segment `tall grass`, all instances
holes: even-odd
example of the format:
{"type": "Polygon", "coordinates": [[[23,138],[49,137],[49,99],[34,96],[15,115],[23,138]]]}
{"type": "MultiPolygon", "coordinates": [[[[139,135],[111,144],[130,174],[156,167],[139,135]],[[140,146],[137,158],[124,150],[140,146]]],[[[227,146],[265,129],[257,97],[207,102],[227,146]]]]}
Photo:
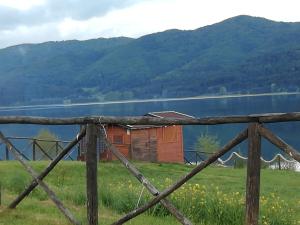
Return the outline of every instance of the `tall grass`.
{"type": "MultiPolygon", "coordinates": [[[[209,225],[239,225],[244,223],[245,195],[239,192],[226,192],[220,189],[219,187],[211,185],[204,185],[196,183],[194,184],[187,184],[171,195],[170,199],[186,216],[198,224],[209,225]]],[[[100,198],[104,205],[122,213],[128,212],[136,208],[142,192],[142,195],[139,204],[144,204],[152,198],[140,185],[135,185],[130,181],[125,183],[109,184],[101,188],[101,193],[100,198]]],[[[289,208],[286,202],[272,192],[269,196],[261,196],[261,211],[260,224],[267,225],[296,225],[297,221],[293,221],[289,214],[293,213],[293,209],[289,208]]],[[[159,205],[146,212],[150,215],[161,216],[169,215],[169,212],[165,208],[159,205]]],[[[157,184],[162,188],[169,186],[173,181],[166,177],[164,184],[157,184]]]]}
{"type": "MultiPolygon", "coordinates": [[[[238,225],[243,224],[245,203],[245,169],[235,169],[210,167],[169,196],[170,201],[186,215],[194,224],[207,225],[238,225]]],[[[5,206],[10,202],[29,184],[32,179],[17,162],[0,162],[0,181],[3,190],[2,194],[3,200],[0,210],[0,225],[12,224],[19,225],[44,224],[59,225],[66,224],[66,220],[61,216],[59,211],[55,208],[43,190],[39,188],[34,190],[18,207],[18,211],[11,211],[6,214],[1,213],[5,206]]],[[[105,163],[100,162],[98,170],[98,179],[100,209],[99,213],[101,224],[110,224],[122,215],[144,204],[153,198],[133,176],[120,164],[115,162],[105,163]]],[[[260,225],[300,225],[300,196],[299,191],[300,173],[288,171],[280,171],[262,170],[260,209],[260,225]]],[[[75,215],[81,221],[86,221],[86,195],[85,164],[78,162],[62,162],[47,177],[45,181],[64,203],[75,215]]],[[[163,190],[180,177],[190,171],[191,167],[182,165],[168,164],[134,163],[143,173],[159,190],[163,190]]],[[[136,225],[144,224],[169,225],[177,224],[175,220],[163,206],[157,205],[129,223],[136,225]]],[[[40,172],[49,162],[32,162],[34,169],[40,172]]]]}

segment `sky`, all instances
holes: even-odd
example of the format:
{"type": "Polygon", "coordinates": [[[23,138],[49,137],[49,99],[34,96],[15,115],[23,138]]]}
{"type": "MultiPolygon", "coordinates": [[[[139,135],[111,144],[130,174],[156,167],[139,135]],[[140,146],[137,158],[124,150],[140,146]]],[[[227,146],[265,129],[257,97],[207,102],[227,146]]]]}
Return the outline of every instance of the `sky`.
{"type": "Polygon", "coordinates": [[[84,0],[0,0],[0,48],[25,43],[38,43],[48,41],[73,40],[73,39],[82,40],[104,37],[106,38],[113,37],[124,36],[137,38],[146,34],[172,29],[190,30],[212,24],[237,15],[245,15],[258,16],[277,21],[294,22],[300,22],[300,0],[84,0]]]}

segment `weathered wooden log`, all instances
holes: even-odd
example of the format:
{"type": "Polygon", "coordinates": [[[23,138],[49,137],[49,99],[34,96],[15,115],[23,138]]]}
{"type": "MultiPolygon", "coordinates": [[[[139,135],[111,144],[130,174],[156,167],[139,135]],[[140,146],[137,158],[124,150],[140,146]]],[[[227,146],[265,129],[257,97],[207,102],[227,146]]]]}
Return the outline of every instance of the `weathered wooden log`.
{"type": "Polygon", "coordinates": [[[299,151],[295,150],[292,146],[289,145],[279,137],[271,132],[271,131],[263,127],[260,127],[259,130],[260,134],[269,141],[280,149],[286,153],[291,157],[297,161],[300,162],[300,155],[299,151]]]}
{"type": "Polygon", "coordinates": [[[139,208],[134,210],[123,217],[117,221],[113,223],[113,225],[117,225],[122,224],[131,219],[139,215],[147,210],[151,207],[158,203],[161,200],[165,198],[172,193],[197,174],[212,163],[214,162],[220,157],[242,142],[246,139],[247,139],[248,135],[247,128],[246,130],[242,132],[238,135],[236,137],[217,152],[204,161],[202,162],[197,166],[189,173],[180,179],[174,184],[168,188],[163,191],[157,196],[148,203],[145,205],[139,208]]]}
{"type": "MultiPolygon", "coordinates": [[[[73,140],[61,151],[59,155],[57,155],[55,159],[52,161],[50,163],[38,176],[37,178],[40,180],[43,180],[55,167],[65,156],[85,135],[86,133],[86,129],[83,129],[77,136],[74,140],[73,140]]],[[[38,184],[35,179],[34,179],[26,189],[11,203],[10,203],[8,207],[12,209],[13,208],[14,208],[27,196],[31,193],[31,192],[38,184]]]]}
{"type": "MultiPolygon", "coordinates": [[[[124,166],[128,169],[131,174],[136,177],[139,181],[153,196],[157,196],[160,193],[158,189],[150,183],[150,181],[131,163],[130,162],[123,154],[119,152],[117,148],[109,142],[102,130],[101,135],[101,137],[104,143],[109,150],[114,154],[116,158],[120,160],[124,166]]],[[[174,206],[166,199],[162,199],[161,202],[162,205],[169,210],[172,215],[174,215],[177,220],[182,224],[187,225],[191,225],[192,223],[174,206]]]]}
{"type": "MultiPolygon", "coordinates": [[[[7,146],[5,148],[5,159],[8,160],[9,160],[9,150],[7,146]]],[[[29,160],[29,158],[20,151],[17,149],[15,150],[18,151],[18,152],[24,159],[29,160]]]]}
{"type": "Polygon", "coordinates": [[[71,142],[72,141],[66,140],[58,140],[54,139],[56,140],[51,139],[35,138],[30,137],[16,136],[6,136],[7,139],[12,140],[29,140],[43,142],[54,142],[65,143],[67,144],[71,142]]]}
{"type": "Polygon", "coordinates": [[[67,208],[66,209],[60,200],[59,200],[55,194],[43,181],[38,179],[38,174],[26,163],[21,154],[17,151],[15,147],[9,140],[5,138],[3,134],[0,131],[0,138],[8,147],[8,148],[14,156],[23,166],[26,170],[33,178],[38,183],[40,187],[44,189],[44,190],[57,207],[65,216],[71,223],[76,225],[80,225],[80,223],[78,222],[67,208]]]}
{"type": "MultiPolygon", "coordinates": [[[[64,149],[57,141],[58,145],[57,143],[58,150],[59,149],[62,151],[64,149]]],[[[75,160],[69,155],[73,152],[71,152],[67,155],[67,159],[68,158],[73,161],[75,160]]],[[[59,150],[58,151],[59,153],[59,150]]]]}
{"type": "Polygon", "coordinates": [[[85,124],[89,123],[100,124],[109,124],[132,125],[198,125],[214,125],[218,124],[239,123],[249,123],[253,122],[264,123],[283,122],[292,121],[300,121],[300,112],[295,112],[291,113],[264,114],[246,115],[247,116],[239,115],[235,116],[215,117],[183,119],[163,118],[156,118],[147,116],[139,117],[124,117],[102,116],[81,117],[65,118],[55,118],[37,117],[15,116],[4,116],[0,117],[0,124],[9,124],[13,123],[18,124],[30,124],[53,125],[66,125],[85,124]]]}
{"type": "Polygon", "coordinates": [[[246,207],[245,225],[258,225],[259,209],[259,203],[260,181],[260,168],[261,162],[260,158],[261,154],[261,137],[259,133],[259,123],[251,123],[248,128],[248,152],[247,171],[246,194],[246,207]]]}
{"type": "Polygon", "coordinates": [[[300,117],[300,112],[294,112],[290,113],[279,113],[267,114],[263,114],[251,115],[251,117],[255,117],[258,116],[258,118],[259,118],[257,122],[260,123],[265,123],[282,122],[295,121],[299,121],[300,117]]]}
{"type": "Polygon", "coordinates": [[[93,124],[87,124],[86,136],[87,138],[86,160],[86,170],[87,192],[87,212],[88,224],[91,225],[98,225],[98,202],[97,181],[97,148],[96,150],[97,142],[97,130],[95,125],[93,124]]]}

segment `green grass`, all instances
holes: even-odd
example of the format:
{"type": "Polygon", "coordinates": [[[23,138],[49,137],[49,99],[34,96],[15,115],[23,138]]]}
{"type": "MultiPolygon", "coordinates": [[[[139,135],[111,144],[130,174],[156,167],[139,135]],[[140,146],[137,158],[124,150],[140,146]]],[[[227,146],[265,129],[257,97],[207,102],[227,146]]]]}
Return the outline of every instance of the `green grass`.
{"type": "MultiPolygon", "coordinates": [[[[185,185],[170,196],[170,200],[196,224],[213,225],[242,224],[243,219],[246,169],[239,169],[209,167],[196,176],[185,185]]],[[[0,180],[2,188],[2,204],[0,208],[0,225],[10,224],[15,225],[44,224],[55,225],[68,224],[67,220],[62,216],[42,189],[38,188],[14,210],[6,210],[5,208],[26,186],[30,182],[31,178],[17,162],[0,162],[0,180]]],[[[300,224],[300,173],[289,171],[276,171],[264,169],[261,175],[261,204],[260,223],[274,225],[300,224]]],[[[99,198],[100,205],[99,210],[100,224],[109,224],[116,220],[129,211],[135,208],[142,188],[141,184],[118,162],[101,163],[98,170],[99,198]]],[[[80,221],[85,224],[86,217],[85,176],[85,164],[80,162],[61,162],[45,180],[58,196],[80,221]]],[[[192,169],[190,165],[142,163],[135,162],[135,164],[143,173],[150,180],[161,190],[165,188],[192,169]]],[[[162,207],[159,205],[132,220],[127,224],[146,224],[166,225],[177,224],[176,220],[162,207]]],[[[37,171],[41,171],[49,162],[37,162],[31,163],[37,171]]],[[[149,200],[151,196],[144,190],[141,200],[140,205],[149,200]]]]}

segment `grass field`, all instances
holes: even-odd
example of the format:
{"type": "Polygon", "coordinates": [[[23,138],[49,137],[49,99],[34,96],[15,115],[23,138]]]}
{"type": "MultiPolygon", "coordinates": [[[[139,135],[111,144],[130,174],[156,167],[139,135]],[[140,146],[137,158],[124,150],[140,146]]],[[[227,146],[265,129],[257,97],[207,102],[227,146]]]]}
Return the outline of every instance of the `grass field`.
{"type": "MultiPolygon", "coordinates": [[[[243,219],[246,169],[240,169],[209,167],[195,177],[189,182],[170,196],[170,200],[196,224],[215,225],[243,224],[243,219]]],[[[36,224],[51,225],[68,224],[67,220],[59,212],[41,189],[37,189],[14,210],[6,210],[7,204],[17,196],[32,179],[17,162],[2,162],[0,164],[0,181],[2,188],[2,204],[0,208],[0,225],[27,225],[36,224]]],[[[281,225],[300,225],[300,173],[289,171],[276,171],[264,169],[261,176],[261,199],[260,224],[281,225]]],[[[98,176],[99,190],[99,216],[100,224],[109,224],[121,217],[125,213],[135,208],[142,190],[142,185],[131,176],[123,166],[117,162],[100,163],[98,176]]],[[[76,218],[84,224],[86,219],[85,176],[85,164],[80,162],[61,162],[45,180],[69,209],[73,212],[76,218]]],[[[136,163],[134,164],[161,190],[171,184],[177,179],[191,170],[191,166],[172,164],[136,163]]],[[[132,220],[127,224],[164,225],[179,224],[167,212],[164,208],[159,205],[132,220]]],[[[31,163],[36,170],[41,171],[49,162],[35,162],[31,163]]],[[[144,203],[152,197],[144,189],[139,205],[144,203]]]]}

